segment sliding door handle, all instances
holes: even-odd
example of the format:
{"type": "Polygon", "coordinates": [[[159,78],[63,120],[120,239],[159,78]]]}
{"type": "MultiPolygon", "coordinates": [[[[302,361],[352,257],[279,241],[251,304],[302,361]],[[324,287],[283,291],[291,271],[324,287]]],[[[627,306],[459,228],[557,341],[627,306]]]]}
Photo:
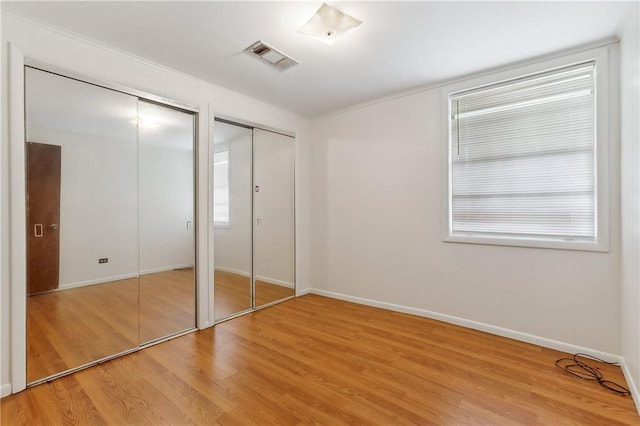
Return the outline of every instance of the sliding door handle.
{"type": "Polygon", "coordinates": [[[43,225],[41,224],[35,224],[34,227],[34,235],[36,238],[40,238],[43,237],[43,225]]]}

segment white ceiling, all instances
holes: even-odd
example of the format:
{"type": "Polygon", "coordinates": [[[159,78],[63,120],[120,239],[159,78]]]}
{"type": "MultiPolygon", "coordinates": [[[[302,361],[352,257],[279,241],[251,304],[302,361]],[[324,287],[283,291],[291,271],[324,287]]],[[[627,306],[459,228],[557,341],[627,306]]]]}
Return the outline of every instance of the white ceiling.
{"type": "Polygon", "coordinates": [[[361,25],[331,46],[299,34],[296,30],[305,23],[321,5],[321,1],[289,2],[3,2],[3,8],[82,35],[210,82],[307,116],[317,116],[355,104],[413,88],[615,36],[619,21],[627,6],[622,2],[331,2],[333,6],[363,21],[361,25]],[[280,71],[242,51],[259,38],[296,59],[302,64],[285,71],[280,71]]]}

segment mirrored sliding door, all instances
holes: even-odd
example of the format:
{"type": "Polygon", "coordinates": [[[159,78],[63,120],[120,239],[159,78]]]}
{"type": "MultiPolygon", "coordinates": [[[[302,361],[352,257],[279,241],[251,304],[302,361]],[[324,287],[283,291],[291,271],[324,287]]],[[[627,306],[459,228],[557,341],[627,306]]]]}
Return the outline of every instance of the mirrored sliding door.
{"type": "Polygon", "coordinates": [[[129,121],[136,116],[137,98],[27,67],[25,77],[26,129],[27,243],[27,381],[32,382],[135,347],[139,344],[138,289],[138,155],[136,126],[129,121]]]}
{"type": "Polygon", "coordinates": [[[294,295],[295,270],[294,245],[295,240],[294,205],[294,138],[261,129],[254,129],[254,259],[255,305],[260,306],[294,295]]]}
{"type": "Polygon", "coordinates": [[[25,142],[27,306],[27,383],[32,384],[134,350],[146,344],[195,328],[196,311],[195,274],[194,171],[195,113],[147,101],[138,96],[30,67],[25,67],[25,142]]]}
{"type": "Polygon", "coordinates": [[[214,280],[215,320],[219,321],[295,295],[294,137],[217,119],[214,126],[214,238],[215,268],[214,280]]]}
{"type": "Polygon", "coordinates": [[[140,343],[145,343],[195,327],[194,242],[194,170],[193,166],[194,150],[194,114],[143,101],[138,103],[139,155],[139,220],[140,242],[139,258],[140,312],[140,343]]]}
{"type": "Polygon", "coordinates": [[[252,132],[251,128],[224,122],[216,122],[214,129],[214,239],[215,243],[214,258],[214,305],[215,319],[220,320],[250,309],[252,305],[252,187],[251,166],[252,132]]]}

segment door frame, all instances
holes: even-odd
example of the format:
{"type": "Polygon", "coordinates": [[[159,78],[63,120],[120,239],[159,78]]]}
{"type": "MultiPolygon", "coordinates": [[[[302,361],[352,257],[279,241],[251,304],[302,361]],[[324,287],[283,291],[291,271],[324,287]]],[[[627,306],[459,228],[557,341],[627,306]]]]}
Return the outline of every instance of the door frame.
{"type": "MultiPolygon", "coordinates": [[[[208,174],[212,166],[213,150],[213,140],[209,138],[208,123],[208,103],[196,106],[155,95],[120,85],[102,81],[28,57],[13,43],[9,42],[8,47],[9,147],[9,239],[10,313],[10,377],[11,389],[2,389],[2,395],[19,392],[27,388],[26,373],[26,231],[25,128],[25,66],[31,67],[131,95],[163,105],[194,113],[194,244],[196,304],[196,329],[203,329],[213,325],[213,303],[212,292],[208,283],[212,281],[209,264],[208,218],[212,211],[207,202],[208,184],[208,174]]],[[[155,344],[176,336],[152,342],[155,344]]],[[[141,344],[138,349],[150,346],[141,344]]]]}

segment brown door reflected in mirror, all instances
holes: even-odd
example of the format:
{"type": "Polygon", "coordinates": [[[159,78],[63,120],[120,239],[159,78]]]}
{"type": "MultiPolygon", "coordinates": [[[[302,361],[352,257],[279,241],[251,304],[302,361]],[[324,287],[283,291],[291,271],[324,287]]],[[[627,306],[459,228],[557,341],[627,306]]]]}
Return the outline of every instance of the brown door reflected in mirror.
{"type": "Polygon", "coordinates": [[[26,143],[26,160],[27,218],[27,293],[34,294],[57,289],[59,285],[59,276],[60,236],[59,232],[60,214],[61,150],[60,146],[36,143],[26,143]]]}

